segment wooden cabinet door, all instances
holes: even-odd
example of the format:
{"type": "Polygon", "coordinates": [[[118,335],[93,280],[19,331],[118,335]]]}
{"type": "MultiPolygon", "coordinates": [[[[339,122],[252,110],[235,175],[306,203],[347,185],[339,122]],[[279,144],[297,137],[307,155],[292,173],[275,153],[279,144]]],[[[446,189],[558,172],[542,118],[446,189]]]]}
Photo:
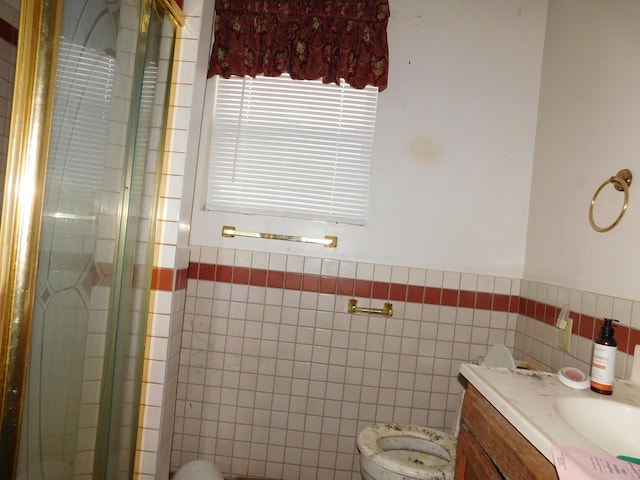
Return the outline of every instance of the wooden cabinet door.
{"type": "Polygon", "coordinates": [[[458,457],[469,457],[460,461],[461,476],[455,478],[482,478],[493,479],[508,478],[512,480],[559,480],[554,465],[541,453],[482,396],[473,386],[469,384],[463,401],[461,433],[458,442],[458,457]],[[477,476],[465,476],[467,470],[473,470],[477,476]]]}
{"type": "Polygon", "coordinates": [[[467,430],[463,424],[460,429],[458,440],[455,476],[455,480],[502,480],[503,478],[483,449],[473,436],[467,430]]]}

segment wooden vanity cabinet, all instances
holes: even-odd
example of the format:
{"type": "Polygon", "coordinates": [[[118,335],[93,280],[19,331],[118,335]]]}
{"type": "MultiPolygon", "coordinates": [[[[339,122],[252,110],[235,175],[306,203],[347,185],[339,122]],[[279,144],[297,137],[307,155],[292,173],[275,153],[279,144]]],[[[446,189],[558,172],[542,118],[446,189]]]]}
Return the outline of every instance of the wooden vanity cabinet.
{"type": "Polygon", "coordinates": [[[469,384],[463,400],[460,431],[458,441],[455,479],[460,480],[499,480],[503,479],[516,480],[557,480],[558,478],[554,465],[518,432],[473,386],[469,384]]]}

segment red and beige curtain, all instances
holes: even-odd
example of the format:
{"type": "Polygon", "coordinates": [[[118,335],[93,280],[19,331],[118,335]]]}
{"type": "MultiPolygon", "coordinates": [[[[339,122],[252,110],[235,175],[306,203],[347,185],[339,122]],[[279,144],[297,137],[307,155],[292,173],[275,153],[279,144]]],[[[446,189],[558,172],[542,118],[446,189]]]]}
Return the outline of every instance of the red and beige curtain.
{"type": "Polygon", "coordinates": [[[389,60],[386,29],[389,17],[389,4],[387,0],[216,0],[215,36],[209,68],[208,77],[219,75],[226,78],[233,76],[278,76],[286,71],[294,79],[316,80],[321,78],[324,83],[340,83],[341,78],[355,88],[362,88],[367,85],[377,86],[381,92],[387,85],[389,60]]]}

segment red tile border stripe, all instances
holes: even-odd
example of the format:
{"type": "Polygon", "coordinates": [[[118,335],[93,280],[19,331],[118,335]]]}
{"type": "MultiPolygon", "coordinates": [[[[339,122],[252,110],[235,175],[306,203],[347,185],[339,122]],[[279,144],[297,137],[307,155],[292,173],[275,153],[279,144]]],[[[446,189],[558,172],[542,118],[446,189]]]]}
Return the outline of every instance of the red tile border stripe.
{"type": "MultiPolygon", "coordinates": [[[[318,275],[199,263],[190,263],[189,268],[176,271],[164,268],[154,268],[152,286],[154,290],[170,291],[186,289],[187,279],[194,279],[293,290],[384,300],[478,309],[520,314],[553,326],[561,310],[557,307],[515,295],[450,289],[318,275]]],[[[578,312],[570,312],[570,316],[574,319],[573,334],[592,340],[598,335],[603,320],[578,312]]],[[[619,351],[632,354],[635,345],[640,343],[640,331],[624,325],[616,325],[616,336],[619,351]]]]}
{"type": "Polygon", "coordinates": [[[275,271],[245,267],[191,263],[186,271],[189,279],[194,279],[293,290],[359,297],[390,301],[397,301],[461,307],[508,312],[518,312],[519,297],[506,294],[498,294],[393,283],[289,272],[275,271]]]}

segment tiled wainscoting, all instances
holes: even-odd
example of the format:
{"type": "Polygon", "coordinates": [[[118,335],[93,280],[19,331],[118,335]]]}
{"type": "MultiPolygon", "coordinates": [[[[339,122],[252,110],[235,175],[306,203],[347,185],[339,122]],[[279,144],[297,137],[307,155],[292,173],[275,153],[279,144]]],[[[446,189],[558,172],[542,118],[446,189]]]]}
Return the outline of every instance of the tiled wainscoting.
{"type": "Polygon", "coordinates": [[[0,206],[1,208],[4,189],[4,181],[6,171],[10,122],[13,93],[18,33],[18,29],[3,17],[16,17],[8,19],[17,24],[18,13],[15,9],[4,2],[0,2],[0,39],[0,178],[4,180],[0,183],[0,206]]]}
{"type": "Polygon", "coordinates": [[[629,378],[631,371],[634,346],[640,344],[640,302],[626,299],[576,290],[526,280],[522,282],[514,355],[519,359],[526,360],[537,368],[555,371],[564,366],[576,366],[589,374],[592,353],[593,341],[599,334],[603,318],[615,318],[621,322],[615,325],[615,337],[618,343],[615,375],[619,378],[629,378]],[[559,329],[554,327],[561,309],[565,304],[570,306],[570,316],[573,320],[573,333],[570,353],[557,349],[559,329]]]}
{"type": "Polygon", "coordinates": [[[514,344],[516,313],[509,313],[513,292],[519,292],[520,281],[516,280],[395,267],[222,249],[193,248],[185,313],[173,455],[175,466],[195,457],[210,458],[226,473],[283,479],[333,478],[338,479],[359,478],[355,437],[362,428],[375,422],[413,422],[445,430],[452,426],[461,388],[457,379],[459,364],[484,354],[488,346],[495,343],[514,344]],[[388,299],[393,303],[393,318],[346,313],[348,299],[357,298],[362,306],[379,307],[388,299]],[[459,307],[461,285],[465,291],[484,293],[477,309],[475,295],[462,296],[467,307],[459,307]],[[501,305],[499,311],[491,311],[494,300],[501,305]]]}
{"type": "Polygon", "coordinates": [[[357,432],[373,422],[411,422],[445,430],[452,428],[461,389],[457,373],[461,363],[476,360],[491,345],[501,343],[515,350],[517,357],[547,368],[568,364],[584,366],[587,340],[574,342],[578,347],[577,355],[560,355],[553,350],[555,330],[549,323],[568,298],[577,317],[576,328],[592,326],[600,313],[626,314],[623,322],[627,343],[638,340],[638,330],[630,329],[633,305],[640,315],[640,305],[607,297],[563,290],[517,279],[281,255],[226,249],[193,247],[187,289],[172,456],[172,469],[196,458],[210,459],[225,473],[281,479],[360,479],[356,442],[357,432]],[[346,313],[349,298],[356,298],[361,306],[380,307],[386,301],[393,303],[393,317],[346,313]],[[572,306],[577,294],[581,298],[580,309],[572,306]]]}

